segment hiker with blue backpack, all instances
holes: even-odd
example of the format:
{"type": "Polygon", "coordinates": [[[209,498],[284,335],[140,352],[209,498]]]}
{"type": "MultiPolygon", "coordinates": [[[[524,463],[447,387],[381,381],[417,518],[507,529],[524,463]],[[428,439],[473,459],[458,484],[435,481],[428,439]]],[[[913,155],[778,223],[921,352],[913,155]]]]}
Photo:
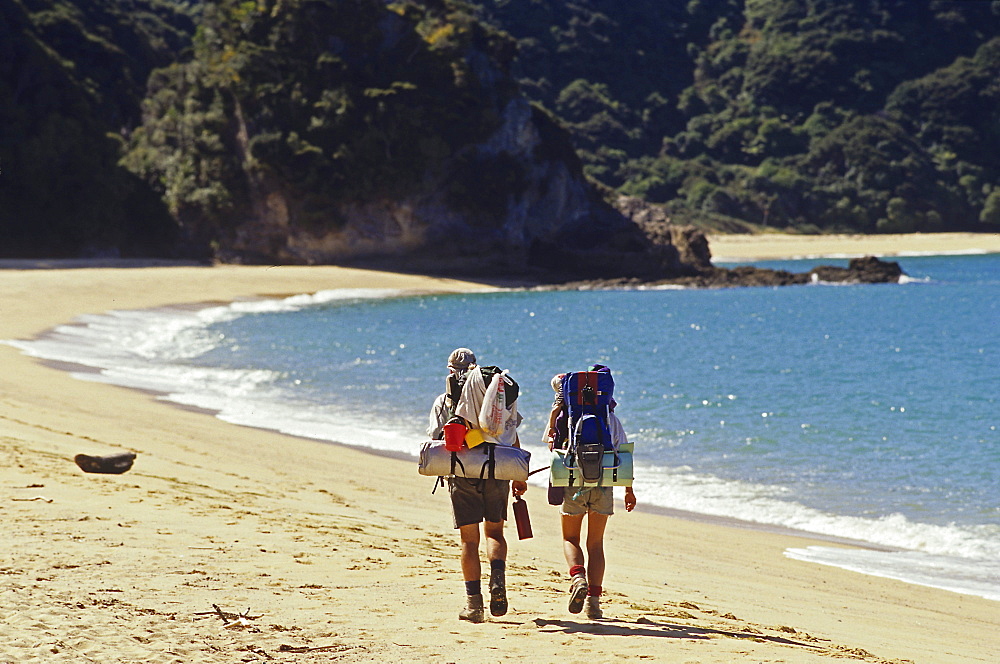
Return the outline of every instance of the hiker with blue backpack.
{"type": "Polygon", "coordinates": [[[632,488],[631,444],[627,440],[623,426],[614,411],[617,404],[613,398],[614,382],[609,368],[593,364],[588,371],[555,375],[551,383],[556,393],[545,438],[548,446],[554,453],[550,476],[550,503],[560,505],[563,548],[570,575],[569,608],[570,613],[580,613],[586,603],[587,618],[598,619],[603,617],[600,602],[606,566],[603,543],[608,518],[614,513],[613,485],[625,485],[625,511],[634,510],[637,501],[632,488]],[[586,553],[581,543],[584,516],[587,522],[586,553]]]}
{"type": "MultiPolygon", "coordinates": [[[[488,476],[470,477],[458,476],[453,473],[446,478],[452,505],[455,528],[459,530],[461,542],[461,565],[467,600],[466,606],[459,614],[460,619],[478,623],[485,621],[485,610],[481,584],[481,565],[479,552],[481,535],[485,537],[487,558],[490,562],[489,605],[492,616],[506,615],[508,607],[505,582],[505,565],[507,546],[503,530],[509,495],[517,497],[525,493],[527,486],[525,481],[496,479],[488,476]]],[[[446,439],[446,427],[460,425],[459,429],[467,433],[463,443],[469,447],[520,446],[517,429],[523,417],[517,412],[517,384],[503,371],[496,367],[478,367],[474,352],[467,348],[457,348],[449,356],[445,393],[437,397],[431,409],[427,433],[434,440],[446,439]],[[491,404],[490,387],[495,390],[506,387],[506,395],[501,397],[495,422],[488,426],[480,417],[488,417],[482,406],[491,404]]]]}

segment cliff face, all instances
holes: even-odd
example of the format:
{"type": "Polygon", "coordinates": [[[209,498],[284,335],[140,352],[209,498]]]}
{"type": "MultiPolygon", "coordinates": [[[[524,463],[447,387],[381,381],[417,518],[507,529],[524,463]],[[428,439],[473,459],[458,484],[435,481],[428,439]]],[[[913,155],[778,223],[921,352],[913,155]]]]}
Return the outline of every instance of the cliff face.
{"type": "Polygon", "coordinates": [[[458,155],[449,158],[438,177],[429,177],[420,187],[401,196],[375,196],[368,200],[345,200],[336,202],[329,214],[340,221],[335,227],[313,229],[294,223],[300,211],[293,192],[274,179],[254,189],[253,217],[239,226],[227,251],[235,258],[258,255],[293,262],[333,262],[382,256],[407,257],[409,261],[440,265],[441,261],[451,264],[485,260],[500,267],[526,268],[530,246],[539,241],[574,244],[574,232],[586,230],[610,237],[628,226],[624,220],[599,204],[579,170],[574,172],[570,163],[542,156],[552,146],[544,144],[533,110],[523,97],[514,97],[501,111],[501,126],[482,143],[464,146],[458,155]],[[492,185],[473,173],[456,173],[470,158],[477,163],[505,162],[517,166],[522,174],[523,187],[503,192],[500,207],[476,212],[452,200],[451,177],[459,175],[486,189],[492,185]]]}

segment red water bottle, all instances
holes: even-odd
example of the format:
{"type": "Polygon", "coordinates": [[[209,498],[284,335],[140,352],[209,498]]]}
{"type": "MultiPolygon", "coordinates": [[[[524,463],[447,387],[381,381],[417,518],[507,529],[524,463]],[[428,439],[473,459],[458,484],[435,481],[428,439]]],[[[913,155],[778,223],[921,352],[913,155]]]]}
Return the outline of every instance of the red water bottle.
{"type": "Polygon", "coordinates": [[[513,507],[513,511],[519,539],[524,540],[532,537],[532,533],[527,504],[520,496],[515,496],[513,507]]]}

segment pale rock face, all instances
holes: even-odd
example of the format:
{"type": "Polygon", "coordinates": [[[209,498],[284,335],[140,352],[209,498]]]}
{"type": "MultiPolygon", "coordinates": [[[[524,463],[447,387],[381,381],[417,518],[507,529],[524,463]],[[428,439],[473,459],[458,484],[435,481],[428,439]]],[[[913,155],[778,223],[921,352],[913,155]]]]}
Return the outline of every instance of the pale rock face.
{"type": "Polygon", "coordinates": [[[425,226],[411,201],[383,200],[362,205],[346,206],[339,211],[347,221],[343,228],[317,236],[305,233],[294,233],[289,237],[288,250],[292,256],[310,262],[323,262],[377,255],[398,255],[420,250],[425,238],[425,226]]]}
{"type": "Polygon", "coordinates": [[[487,142],[482,145],[482,150],[489,153],[507,152],[519,156],[530,157],[531,153],[540,141],[537,129],[531,122],[531,112],[529,103],[523,97],[516,97],[509,102],[503,112],[504,122],[500,128],[487,142]]]}
{"type": "Polygon", "coordinates": [[[489,156],[505,153],[519,161],[525,169],[528,187],[517,196],[510,196],[497,222],[486,227],[446,203],[447,182],[431,180],[420,194],[405,199],[387,199],[342,205],[330,213],[343,221],[338,228],[318,235],[289,223],[295,203],[283,190],[266,191],[266,185],[257,184],[256,219],[239,227],[232,247],[234,252],[295,262],[318,263],[391,256],[448,255],[460,250],[472,254],[503,253],[503,263],[512,267],[524,266],[531,243],[538,239],[556,244],[565,243],[565,233],[573,235],[593,223],[607,223],[607,215],[596,215],[586,181],[561,161],[536,159],[536,151],[542,140],[533,119],[531,106],[522,98],[515,98],[504,107],[502,126],[486,141],[475,148],[479,154],[489,156]]]}

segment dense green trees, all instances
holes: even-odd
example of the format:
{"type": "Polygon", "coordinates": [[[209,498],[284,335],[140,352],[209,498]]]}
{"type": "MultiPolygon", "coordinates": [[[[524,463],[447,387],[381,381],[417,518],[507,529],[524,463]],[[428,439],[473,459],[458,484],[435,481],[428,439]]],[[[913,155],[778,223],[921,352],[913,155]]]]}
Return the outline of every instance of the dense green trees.
{"type": "Polygon", "coordinates": [[[874,231],[975,229],[995,223],[998,142],[996,40],[1000,33],[1000,2],[877,0],[692,0],[688,2],[589,0],[476,0],[482,16],[517,37],[522,55],[515,63],[526,91],[563,121],[573,134],[589,175],[612,188],[670,206],[677,218],[724,225],[739,221],[787,227],[874,231]]]}
{"type": "Polygon", "coordinates": [[[193,25],[188,15],[163,0],[93,0],[84,4],[59,0],[0,0],[0,256],[136,253],[160,253],[172,243],[173,224],[157,195],[118,163],[125,145],[123,135],[139,123],[139,103],[150,71],[175,59],[193,25]]]}
{"type": "Polygon", "coordinates": [[[204,252],[269,205],[269,191],[293,192],[287,223],[319,230],[340,224],[333,211],[346,202],[405,195],[431,178],[448,180],[451,205],[476,211],[476,223],[487,224],[506,199],[529,185],[523,163],[461,149],[496,130],[499,109],[519,92],[504,70],[509,65],[522,91],[536,103],[535,120],[541,132],[558,133],[555,123],[571,132],[579,161],[604,192],[628,194],[666,205],[676,219],[731,228],[749,224],[816,230],[886,231],[998,230],[1000,222],[1000,2],[878,0],[395,0],[0,0],[0,255],[204,252]]]}
{"type": "MultiPolygon", "coordinates": [[[[239,223],[258,214],[250,208],[267,204],[268,193],[280,189],[294,204],[283,211],[285,222],[301,228],[335,229],[337,205],[406,194],[443,166],[444,160],[468,143],[486,138],[499,125],[498,108],[517,91],[513,82],[489,73],[495,62],[510,58],[514,52],[508,38],[487,30],[447,3],[385,3],[378,0],[312,2],[304,0],[222,0],[207,5],[194,42],[194,58],[159,71],[151,78],[143,125],[135,132],[125,164],[161,189],[171,211],[196,240],[226,244],[239,223]]],[[[458,204],[477,200],[463,191],[460,177],[453,184],[458,204]]],[[[515,186],[516,171],[490,181],[493,186],[515,186]]]]}

